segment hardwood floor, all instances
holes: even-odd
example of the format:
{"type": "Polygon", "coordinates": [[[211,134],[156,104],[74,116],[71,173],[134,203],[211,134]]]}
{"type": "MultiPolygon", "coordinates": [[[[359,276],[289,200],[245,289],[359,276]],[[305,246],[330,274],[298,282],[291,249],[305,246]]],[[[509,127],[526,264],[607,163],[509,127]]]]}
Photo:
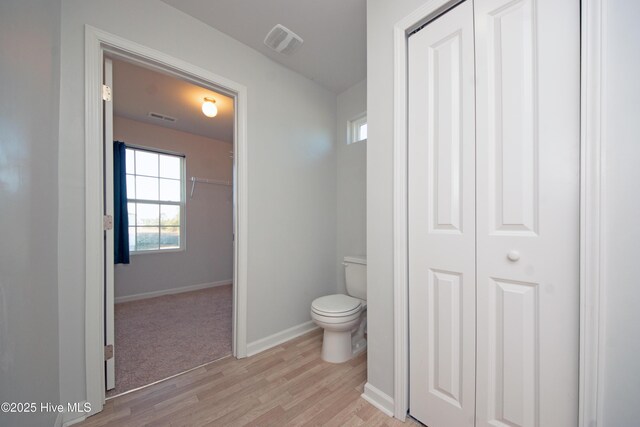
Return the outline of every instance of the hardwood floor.
{"type": "Polygon", "coordinates": [[[344,364],[330,364],[320,359],[322,333],[318,330],[249,358],[238,360],[231,357],[217,361],[184,374],[135,392],[111,399],[106,404],[102,412],[87,419],[82,426],[206,426],[394,426],[420,425],[411,420],[403,423],[387,416],[360,397],[366,378],[366,353],[344,364]]]}

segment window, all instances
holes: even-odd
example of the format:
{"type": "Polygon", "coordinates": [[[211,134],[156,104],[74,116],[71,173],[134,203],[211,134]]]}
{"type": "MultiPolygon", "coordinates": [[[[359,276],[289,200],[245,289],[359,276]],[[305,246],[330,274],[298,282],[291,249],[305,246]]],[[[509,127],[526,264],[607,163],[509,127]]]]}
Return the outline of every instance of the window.
{"type": "Polygon", "coordinates": [[[363,141],[367,139],[367,121],[366,112],[349,122],[349,144],[353,143],[363,141]]]}
{"type": "Polygon", "coordinates": [[[127,192],[128,202],[129,236],[129,247],[131,252],[142,252],[172,250],[181,250],[184,246],[184,157],[143,149],[127,147],[126,152],[127,192]]]}

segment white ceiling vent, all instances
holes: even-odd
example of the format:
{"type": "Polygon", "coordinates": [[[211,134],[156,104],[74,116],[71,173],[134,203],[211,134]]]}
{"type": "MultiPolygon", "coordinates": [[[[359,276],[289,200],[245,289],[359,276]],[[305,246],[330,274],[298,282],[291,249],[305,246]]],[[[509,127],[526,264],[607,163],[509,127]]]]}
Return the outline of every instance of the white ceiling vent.
{"type": "Polygon", "coordinates": [[[277,24],[267,35],[264,41],[265,45],[278,52],[289,56],[294,51],[303,43],[303,39],[299,36],[287,28],[279,24],[277,24]]]}
{"type": "Polygon", "coordinates": [[[176,118],[169,116],[153,112],[149,112],[148,115],[149,117],[160,120],[170,122],[176,122],[177,120],[176,118]]]}

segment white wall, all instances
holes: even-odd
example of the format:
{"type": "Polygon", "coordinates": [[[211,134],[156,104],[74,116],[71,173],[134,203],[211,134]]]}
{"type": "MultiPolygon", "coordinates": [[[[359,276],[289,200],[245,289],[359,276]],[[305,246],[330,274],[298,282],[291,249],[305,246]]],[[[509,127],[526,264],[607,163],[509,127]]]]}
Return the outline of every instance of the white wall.
{"type": "Polygon", "coordinates": [[[60,210],[60,251],[61,399],[69,401],[85,398],[84,353],[84,34],[84,25],[88,24],[133,41],[162,51],[245,85],[248,91],[248,133],[249,155],[248,341],[252,342],[309,320],[309,306],[314,298],[335,291],[336,211],[336,151],[335,146],[336,96],[313,82],[273,62],[257,52],[183,13],[157,0],[125,1],[65,0],[62,9],[62,39],[60,127],[60,210]]]}
{"type": "Polygon", "coordinates": [[[426,0],[367,0],[367,93],[368,131],[367,154],[367,213],[368,301],[368,383],[389,396],[393,397],[393,245],[393,59],[393,28],[396,23],[423,4],[426,0]]]}
{"type": "Polygon", "coordinates": [[[115,298],[215,282],[231,281],[233,274],[233,211],[232,188],[227,186],[196,184],[193,199],[190,195],[192,176],[203,178],[232,181],[232,160],[229,153],[233,150],[233,143],[215,140],[201,136],[136,121],[116,116],[114,120],[114,139],[129,144],[160,149],[184,154],[186,163],[186,193],[185,250],[178,252],[131,254],[130,264],[116,264],[115,269],[115,298]]]}
{"type": "MultiPolygon", "coordinates": [[[[59,389],[57,244],[58,204],[58,129],[60,54],[60,1],[12,0],[0,2],[0,402],[59,402],[59,389]]],[[[0,426],[52,426],[57,414],[7,414],[0,411],[0,426]]]]}
{"type": "Polygon", "coordinates": [[[339,94],[337,98],[337,205],[337,273],[338,293],[346,293],[344,269],[342,263],[345,256],[366,254],[366,155],[367,145],[365,141],[348,145],[348,122],[357,116],[366,111],[366,79],[339,94]]]}
{"type": "Polygon", "coordinates": [[[629,427],[638,425],[640,418],[640,293],[640,264],[637,259],[640,254],[640,194],[638,190],[640,179],[640,85],[638,78],[640,74],[640,2],[624,0],[605,0],[604,46],[603,129],[602,138],[604,150],[604,248],[603,306],[605,321],[603,352],[603,426],[629,427]]]}

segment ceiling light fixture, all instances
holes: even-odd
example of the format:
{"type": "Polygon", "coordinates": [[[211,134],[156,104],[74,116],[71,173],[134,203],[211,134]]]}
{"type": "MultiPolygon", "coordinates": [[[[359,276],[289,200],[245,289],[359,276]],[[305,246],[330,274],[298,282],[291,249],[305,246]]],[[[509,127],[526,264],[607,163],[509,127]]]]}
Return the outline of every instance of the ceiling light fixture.
{"type": "Polygon", "coordinates": [[[211,98],[205,97],[202,106],[202,111],[205,116],[210,117],[214,117],[217,115],[218,111],[217,107],[215,103],[215,99],[211,98]]]}

